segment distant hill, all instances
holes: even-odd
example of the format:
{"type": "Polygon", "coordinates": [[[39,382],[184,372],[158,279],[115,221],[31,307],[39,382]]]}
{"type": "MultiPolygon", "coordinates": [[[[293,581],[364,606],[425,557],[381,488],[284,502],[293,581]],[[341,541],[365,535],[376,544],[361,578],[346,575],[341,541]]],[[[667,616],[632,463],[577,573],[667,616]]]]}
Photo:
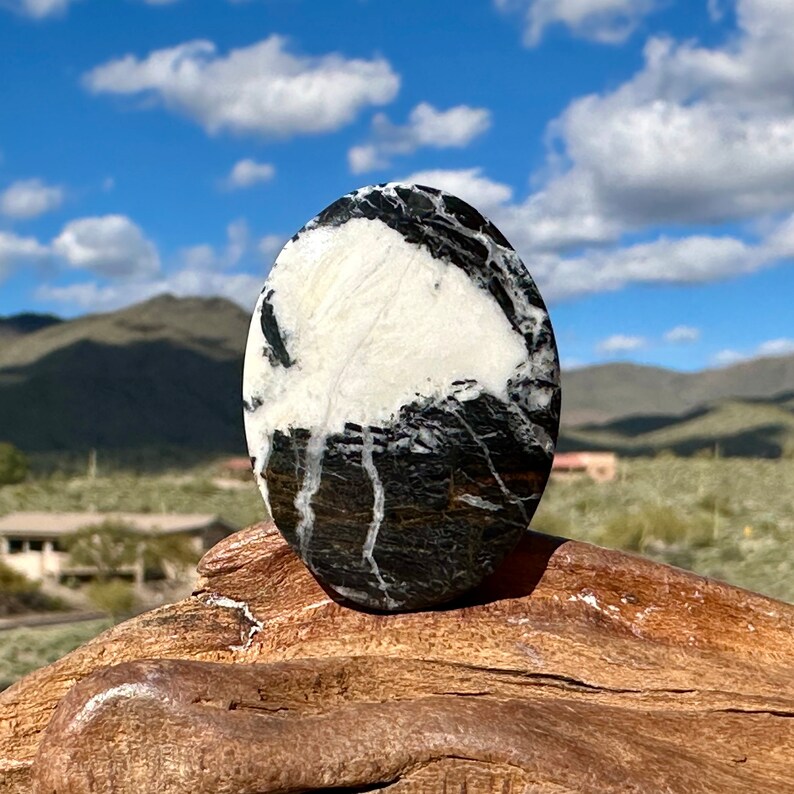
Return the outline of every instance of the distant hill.
{"type": "MultiPolygon", "coordinates": [[[[21,315],[0,320],[0,441],[8,440],[30,453],[79,453],[95,447],[102,452],[175,449],[188,456],[210,453],[246,454],[241,411],[241,371],[250,315],[228,300],[162,296],[116,312],[86,316],[67,321],[45,315],[21,315]]],[[[569,371],[563,374],[563,418],[562,449],[613,449],[625,455],[652,454],[666,449],[684,455],[718,448],[720,454],[778,456],[794,448],[794,356],[753,360],[729,367],[690,374],[631,364],[612,364],[569,371]]]]}
{"type": "Polygon", "coordinates": [[[117,312],[86,316],[20,336],[0,346],[0,437],[30,452],[80,451],[93,447],[106,450],[169,446],[206,451],[245,452],[241,413],[241,368],[249,317],[240,307],[226,300],[162,296],[117,312]]]}
{"type": "Polygon", "coordinates": [[[602,424],[626,417],[663,415],[678,416],[725,399],[768,399],[794,392],[794,355],[781,357],[758,358],[727,367],[687,373],[627,363],[611,364],[576,369],[563,373],[563,423],[568,428],[591,424],[602,424]]]}
{"type": "Polygon", "coordinates": [[[704,453],[712,455],[774,458],[794,454],[794,393],[788,393],[780,398],[767,400],[724,400],[707,407],[701,407],[681,416],[663,415],[636,416],[620,419],[601,425],[587,425],[568,429],[563,432],[560,446],[561,450],[582,449],[609,449],[625,456],[648,455],[669,452],[685,456],[704,453]]]}
{"type": "Polygon", "coordinates": [[[50,314],[22,313],[17,315],[6,317],[0,317],[0,344],[19,337],[62,322],[60,318],[50,314]]]}

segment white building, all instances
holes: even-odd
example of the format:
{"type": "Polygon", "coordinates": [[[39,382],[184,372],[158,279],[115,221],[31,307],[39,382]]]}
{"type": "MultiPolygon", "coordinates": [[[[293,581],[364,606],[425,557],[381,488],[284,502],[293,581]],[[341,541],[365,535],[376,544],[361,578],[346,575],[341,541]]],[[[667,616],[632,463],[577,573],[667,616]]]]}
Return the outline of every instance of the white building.
{"type": "MultiPolygon", "coordinates": [[[[221,539],[238,529],[217,516],[202,514],[165,514],[17,512],[0,517],[0,561],[33,580],[49,579],[57,581],[70,576],[85,578],[91,577],[96,571],[88,568],[71,566],[69,556],[63,545],[63,539],[78,530],[110,521],[121,524],[142,535],[182,535],[188,538],[199,556],[221,539]]],[[[122,571],[139,581],[144,577],[140,563],[122,571]]]]}

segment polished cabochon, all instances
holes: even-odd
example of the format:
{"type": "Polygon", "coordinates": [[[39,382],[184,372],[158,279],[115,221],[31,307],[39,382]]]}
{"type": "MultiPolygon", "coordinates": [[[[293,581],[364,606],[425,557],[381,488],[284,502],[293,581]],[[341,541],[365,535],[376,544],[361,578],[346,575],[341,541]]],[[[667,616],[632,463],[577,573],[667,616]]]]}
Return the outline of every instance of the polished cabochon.
{"type": "Polygon", "coordinates": [[[274,264],[254,310],[246,348],[243,383],[245,430],[255,476],[266,504],[281,533],[313,573],[328,588],[352,603],[389,611],[418,609],[450,601],[475,585],[507,555],[526,530],[548,479],[559,426],[560,396],[558,355],[547,309],[527,269],[499,230],[466,202],[442,191],[417,185],[392,183],[365,187],[340,198],[314,218],[287,243],[274,264]]]}

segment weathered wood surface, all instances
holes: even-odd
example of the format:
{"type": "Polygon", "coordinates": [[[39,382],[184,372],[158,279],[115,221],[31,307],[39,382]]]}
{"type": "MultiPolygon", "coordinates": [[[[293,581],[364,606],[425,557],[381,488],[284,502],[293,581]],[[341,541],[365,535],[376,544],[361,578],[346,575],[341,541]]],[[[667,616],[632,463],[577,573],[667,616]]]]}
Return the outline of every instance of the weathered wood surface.
{"type": "Polygon", "coordinates": [[[357,790],[507,792],[794,792],[794,607],[636,557],[530,533],[510,560],[460,606],[421,613],[386,615],[360,612],[335,603],[316,583],[271,525],[261,524],[227,539],[202,560],[196,595],[117,626],[48,668],[33,673],[0,696],[0,792],[265,792],[347,787],[357,790]]]}

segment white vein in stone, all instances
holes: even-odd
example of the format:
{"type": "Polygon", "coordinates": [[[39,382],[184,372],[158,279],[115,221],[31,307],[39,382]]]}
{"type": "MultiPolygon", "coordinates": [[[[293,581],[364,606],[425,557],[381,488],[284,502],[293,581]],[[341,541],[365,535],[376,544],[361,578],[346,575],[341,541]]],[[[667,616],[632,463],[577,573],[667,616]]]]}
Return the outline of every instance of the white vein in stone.
{"type": "Polygon", "coordinates": [[[492,512],[503,510],[502,506],[472,494],[461,494],[456,497],[457,500],[469,505],[492,512]]]}
{"type": "Polygon", "coordinates": [[[510,490],[506,485],[496,469],[493,462],[488,446],[476,433],[457,409],[454,413],[469,433],[473,440],[480,448],[490,471],[506,499],[518,507],[524,520],[528,523],[529,519],[522,499],[510,490]]]}
{"type": "Polygon", "coordinates": [[[326,442],[326,434],[316,430],[311,433],[306,449],[306,457],[304,467],[304,475],[302,485],[294,500],[294,505],[300,516],[299,522],[296,528],[296,534],[302,556],[307,559],[308,547],[314,525],[315,515],[312,505],[312,500],[321,485],[322,465],[326,442]]]}
{"type": "Polygon", "coordinates": [[[384,594],[387,606],[392,609],[399,607],[400,603],[389,597],[388,586],[382,576],[374,555],[374,549],[377,539],[379,530],[384,517],[385,497],[383,485],[374,462],[373,453],[374,442],[370,428],[363,428],[362,433],[362,466],[369,476],[373,489],[373,516],[369,526],[362,553],[362,558],[369,566],[378,583],[378,587],[384,594]]]}

